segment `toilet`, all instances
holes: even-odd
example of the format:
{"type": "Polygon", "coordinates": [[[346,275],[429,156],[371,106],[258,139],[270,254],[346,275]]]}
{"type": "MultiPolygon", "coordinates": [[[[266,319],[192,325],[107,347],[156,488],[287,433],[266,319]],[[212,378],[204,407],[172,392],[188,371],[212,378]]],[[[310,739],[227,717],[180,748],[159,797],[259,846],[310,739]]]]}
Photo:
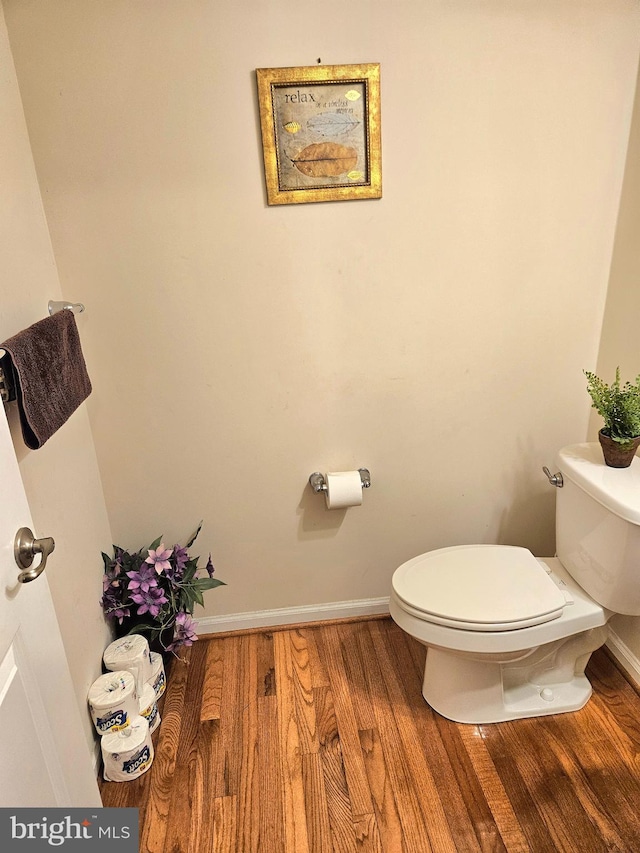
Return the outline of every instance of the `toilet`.
{"type": "Polygon", "coordinates": [[[585,443],[563,448],[558,455],[559,473],[549,480],[558,486],[556,505],[556,557],[537,558],[526,548],[502,545],[460,545],[431,551],[408,560],[393,573],[389,612],[399,627],[427,647],[422,693],[431,708],[455,722],[479,724],[576,711],[585,705],[593,691],[584,671],[591,654],[606,642],[608,620],[616,613],[640,616],[640,459],[635,458],[630,468],[616,469],[605,466],[599,444],[585,443]]]}

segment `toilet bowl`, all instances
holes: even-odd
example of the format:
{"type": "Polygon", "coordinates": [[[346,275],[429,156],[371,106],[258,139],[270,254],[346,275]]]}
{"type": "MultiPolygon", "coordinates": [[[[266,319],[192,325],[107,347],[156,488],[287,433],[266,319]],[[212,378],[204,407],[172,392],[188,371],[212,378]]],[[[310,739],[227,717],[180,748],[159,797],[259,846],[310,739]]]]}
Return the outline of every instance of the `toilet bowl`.
{"type": "Polygon", "coordinates": [[[467,545],[438,549],[418,556],[401,565],[393,575],[390,602],[391,617],[404,630],[428,648],[422,690],[428,705],[445,717],[461,723],[489,723],[579,710],[589,699],[592,689],[584,671],[590,655],[606,641],[608,620],[616,611],[640,616],[640,490],[640,460],[635,459],[624,480],[615,469],[605,469],[598,445],[584,444],[562,449],[559,455],[563,486],[558,492],[556,516],[558,556],[538,559],[525,548],[500,545],[467,545]]]}
{"type": "Polygon", "coordinates": [[[393,576],[390,615],[402,629],[428,647],[422,695],[434,710],[456,722],[485,723],[576,710],[584,706],[591,694],[591,686],[583,672],[590,653],[606,642],[606,623],[612,614],[590,598],[574,581],[557,558],[536,559],[527,549],[504,546],[475,545],[442,549],[417,557],[400,567],[393,576]],[[471,573],[475,561],[480,568],[496,560],[493,571],[471,573]],[[527,573],[526,589],[520,594],[516,587],[523,573],[527,573]]]}

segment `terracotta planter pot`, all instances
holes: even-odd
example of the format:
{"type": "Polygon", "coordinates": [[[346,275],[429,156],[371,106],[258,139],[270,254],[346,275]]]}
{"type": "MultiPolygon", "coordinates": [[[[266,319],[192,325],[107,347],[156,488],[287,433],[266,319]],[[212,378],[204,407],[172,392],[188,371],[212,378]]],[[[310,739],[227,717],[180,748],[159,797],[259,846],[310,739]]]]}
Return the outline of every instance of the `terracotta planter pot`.
{"type": "Polygon", "coordinates": [[[602,449],[606,465],[610,467],[619,468],[625,468],[630,466],[633,459],[640,444],[640,436],[637,437],[624,444],[615,441],[600,430],[598,436],[602,449]]]}

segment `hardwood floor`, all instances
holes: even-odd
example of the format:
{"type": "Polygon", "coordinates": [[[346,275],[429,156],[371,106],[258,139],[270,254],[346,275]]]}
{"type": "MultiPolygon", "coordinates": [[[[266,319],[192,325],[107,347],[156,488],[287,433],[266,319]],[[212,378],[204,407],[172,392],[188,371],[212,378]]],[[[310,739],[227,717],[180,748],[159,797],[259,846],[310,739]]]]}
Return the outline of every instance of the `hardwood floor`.
{"type": "Polygon", "coordinates": [[[104,806],[139,806],[142,853],[348,853],[429,853],[588,851],[640,852],[640,697],[602,649],[594,654],[587,670],[595,692],[585,708],[575,713],[489,725],[460,725],[434,714],[420,694],[425,650],[387,618],[227,635],[199,640],[190,651],[188,664],[173,663],[162,709],[162,724],[154,734],[155,760],[147,774],[129,783],[100,783],[104,806]]]}

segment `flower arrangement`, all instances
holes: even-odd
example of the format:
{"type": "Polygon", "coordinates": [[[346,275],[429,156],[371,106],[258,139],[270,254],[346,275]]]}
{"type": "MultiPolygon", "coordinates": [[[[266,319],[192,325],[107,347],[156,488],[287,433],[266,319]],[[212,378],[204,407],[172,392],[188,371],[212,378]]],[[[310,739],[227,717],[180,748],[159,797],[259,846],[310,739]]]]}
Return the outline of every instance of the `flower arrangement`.
{"type": "Polygon", "coordinates": [[[178,544],[166,549],[161,536],[148,547],[132,553],[114,545],[113,558],[102,552],[104,566],[102,607],[106,616],[117,621],[119,634],[140,633],[147,636],[150,643],[158,642],[163,650],[175,653],[181,646],[190,646],[197,638],[194,621],[191,617],[196,604],[204,606],[203,591],[225,584],[213,576],[214,571],[210,554],[205,569],[208,577],[198,577],[198,557],[190,558],[188,551],[202,528],[202,522],[184,547],[178,544]]]}

